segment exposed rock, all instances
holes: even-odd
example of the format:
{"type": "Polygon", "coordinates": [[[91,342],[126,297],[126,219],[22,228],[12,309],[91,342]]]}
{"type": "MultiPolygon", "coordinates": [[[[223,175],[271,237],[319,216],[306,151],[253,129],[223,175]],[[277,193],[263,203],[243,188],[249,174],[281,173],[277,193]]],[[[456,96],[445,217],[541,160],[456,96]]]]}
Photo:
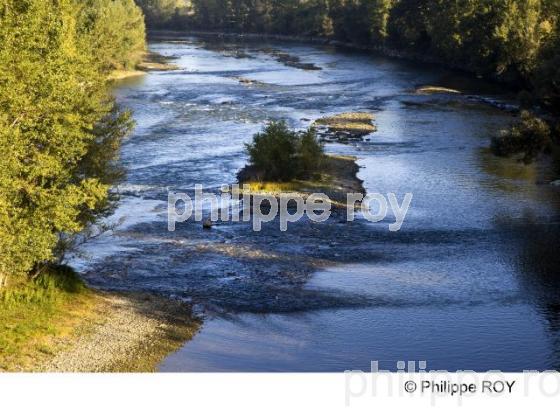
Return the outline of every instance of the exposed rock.
{"type": "Polygon", "coordinates": [[[416,91],[416,94],[461,94],[461,92],[455,89],[448,88],[439,86],[421,86],[423,87],[419,87],[416,91]]]}
{"type": "Polygon", "coordinates": [[[278,62],[283,64],[286,66],[304,70],[309,71],[319,71],[323,69],[312,63],[303,63],[298,56],[295,56],[279,50],[270,48],[265,48],[260,50],[261,51],[270,55],[275,58],[278,62]]]}
{"type": "Polygon", "coordinates": [[[239,81],[239,83],[250,86],[250,85],[254,85],[261,86],[266,84],[256,80],[252,80],[247,78],[241,77],[233,77],[239,81]]]}
{"type": "Polygon", "coordinates": [[[137,65],[137,69],[141,71],[172,71],[180,69],[178,66],[169,62],[170,58],[157,53],[149,52],[144,55],[143,61],[137,65]]]}
{"type": "Polygon", "coordinates": [[[344,113],[322,118],[315,122],[319,137],[326,140],[332,140],[343,141],[351,139],[361,138],[378,130],[373,123],[374,115],[370,113],[358,112],[354,113],[344,113]]]}

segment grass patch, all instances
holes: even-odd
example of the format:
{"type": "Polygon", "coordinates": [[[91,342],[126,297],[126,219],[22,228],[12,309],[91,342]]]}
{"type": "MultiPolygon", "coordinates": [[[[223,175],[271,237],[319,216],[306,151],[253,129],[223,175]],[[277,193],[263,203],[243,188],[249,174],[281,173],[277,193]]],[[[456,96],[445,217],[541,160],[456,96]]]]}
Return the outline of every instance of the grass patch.
{"type": "Polygon", "coordinates": [[[68,268],[50,269],[33,281],[12,286],[0,291],[0,371],[17,371],[36,368],[37,364],[42,362],[53,356],[56,352],[53,341],[75,333],[76,325],[91,315],[98,301],[96,295],[87,289],[74,271],[68,268]]]}
{"type": "Polygon", "coordinates": [[[146,294],[108,294],[88,289],[74,271],[68,268],[56,268],[48,271],[34,280],[7,288],[0,292],[0,371],[16,372],[27,371],[96,372],[153,372],[163,358],[179,348],[197,332],[201,323],[192,317],[190,306],[169,299],[146,294]]]}

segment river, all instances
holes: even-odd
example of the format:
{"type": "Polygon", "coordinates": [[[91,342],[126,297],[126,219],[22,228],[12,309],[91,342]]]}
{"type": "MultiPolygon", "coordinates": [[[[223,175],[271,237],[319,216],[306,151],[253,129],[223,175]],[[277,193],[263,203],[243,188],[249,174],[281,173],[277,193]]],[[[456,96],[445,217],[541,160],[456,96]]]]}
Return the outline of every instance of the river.
{"type": "Polygon", "coordinates": [[[396,370],[397,361],[426,361],[428,369],[457,370],[560,370],[560,227],[560,191],[550,185],[549,167],[522,165],[511,160],[497,159],[488,152],[489,138],[512,121],[514,116],[483,101],[509,102],[511,96],[499,87],[439,68],[326,46],[266,41],[216,40],[188,37],[151,42],[150,49],[175,58],[179,71],[151,73],[142,78],[123,83],[117,90],[117,100],[134,111],[137,127],[133,136],[124,143],[121,160],[128,172],[127,180],[117,188],[123,197],[111,222],[119,222],[115,229],[87,243],[73,263],[92,286],[113,290],[152,291],[191,302],[205,322],[199,334],[160,364],[160,371],[318,371],[369,370],[371,361],[379,361],[381,369],[396,370]],[[182,223],[174,233],[167,232],[167,192],[192,192],[196,183],[215,193],[221,185],[235,182],[236,174],[247,160],[243,147],[268,119],[286,119],[292,127],[303,128],[322,116],[349,111],[374,112],[378,131],[361,141],[329,143],[326,151],[357,156],[366,191],[415,195],[401,232],[389,232],[391,220],[373,224],[362,218],[346,224],[335,218],[318,225],[302,219],[283,234],[276,224],[268,224],[257,234],[248,223],[221,223],[207,231],[197,222],[182,223]],[[462,94],[419,95],[414,91],[423,84],[457,88],[462,94]],[[277,58],[282,51],[320,69],[307,70],[277,58]]]}

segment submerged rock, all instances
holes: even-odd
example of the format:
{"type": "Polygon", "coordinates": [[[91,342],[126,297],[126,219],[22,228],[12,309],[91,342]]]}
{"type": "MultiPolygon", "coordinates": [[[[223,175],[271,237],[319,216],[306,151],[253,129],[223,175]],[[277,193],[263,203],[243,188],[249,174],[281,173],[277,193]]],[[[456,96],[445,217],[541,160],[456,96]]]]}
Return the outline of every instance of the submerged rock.
{"type": "Polygon", "coordinates": [[[264,48],[259,50],[270,55],[275,58],[277,62],[284,64],[285,66],[299,69],[309,71],[319,71],[323,69],[321,67],[317,66],[313,63],[307,63],[301,62],[299,57],[276,49],[270,48],[264,48]]]}
{"type": "Polygon", "coordinates": [[[252,80],[244,77],[235,77],[239,82],[240,83],[249,86],[254,85],[261,86],[266,85],[266,84],[256,80],[252,80]]]}

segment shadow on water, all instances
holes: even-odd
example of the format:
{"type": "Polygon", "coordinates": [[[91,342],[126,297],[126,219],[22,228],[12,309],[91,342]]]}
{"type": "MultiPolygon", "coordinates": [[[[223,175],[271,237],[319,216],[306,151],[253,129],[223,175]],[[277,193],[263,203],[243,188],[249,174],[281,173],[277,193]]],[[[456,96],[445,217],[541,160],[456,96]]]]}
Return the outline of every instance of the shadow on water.
{"type": "Polygon", "coordinates": [[[560,253],[557,246],[560,242],[560,209],[557,216],[548,223],[530,214],[520,220],[501,220],[496,222],[509,227],[507,234],[508,241],[511,245],[509,252],[515,266],[517,277],[526,296],[538,310],[546,322],[550,340],[553,346],[551,357],[554,368],[560,371],[560,253]]]}
{"type": "Polygon", "coordinates": [[[154,51],[174,57],[181,70],[171,73],[152,73],[120,88],[119,101],[133,109],[138,123],[136,133],[123,147],[122,160],[128,171],[128,180],[119,188],[123,199],[114,219],[125,218],[124,225],[87,246],[95,259],[78,266],[91,284],[105,289],[149,291],[193,302],[207,317],[204,329],[181,351],[167,360],[163,368],[169,370],[339,371],[351,368],[367,369],[370,359],[387,358],[398,360],[428,360],[440,369],[509,370],[559,368],[559,320],[558,191],[544,184],[551,178],[540,169],[494,158],[485,150],[490,137],[512,121],[512,115],[483,102],[507,97],[494,88],[453,73],[365,54],[340,52],[330,47],[275,43],[213,44],[192,39],[151,44],[154,51]],[[196,183],[215,193],[221,184],[230,184],[246,161],[243,146],[267,119],[286,119],[293,126],[302,128],[323,115],[360,110],[375,112],[378,132],[359,142],[327,145],[328,152],[358,156],[366,190],[378,192],[414,193],[413,205],[401,232],[389,233],[388,226],[393,220],[374,225],[362,219],[345,224],[345,215],[334,215],[327,223],[315,224],[305,219],[280,232],[277,221],[264,225],[262,232],[253,232],[249,223],[221,223],[208,231],[196,222],[180,223],[174,233],[167,232],[167,191],[191,192],[196,183]],[[418,85],[447,85],[461,88],[462,95],[417,95],[414,91],[418,85]],[[323,70],[304,70],[279,58],[313,64],[323,70]],[[478,92],[481,98],[468,98],[478,92]]]}

